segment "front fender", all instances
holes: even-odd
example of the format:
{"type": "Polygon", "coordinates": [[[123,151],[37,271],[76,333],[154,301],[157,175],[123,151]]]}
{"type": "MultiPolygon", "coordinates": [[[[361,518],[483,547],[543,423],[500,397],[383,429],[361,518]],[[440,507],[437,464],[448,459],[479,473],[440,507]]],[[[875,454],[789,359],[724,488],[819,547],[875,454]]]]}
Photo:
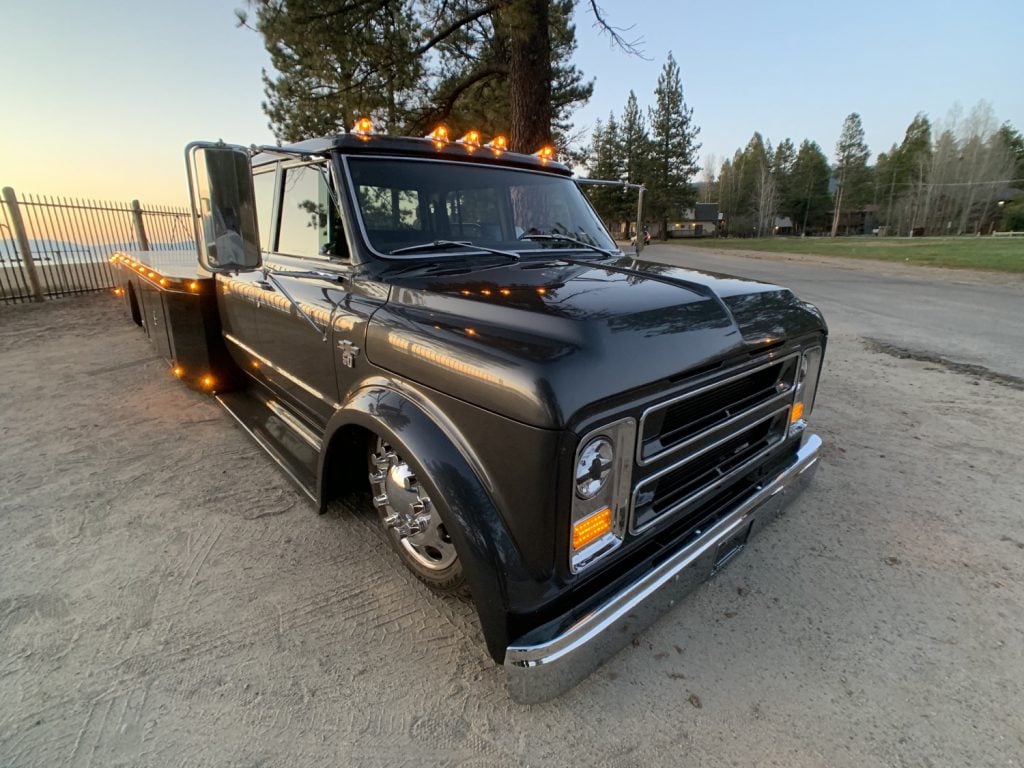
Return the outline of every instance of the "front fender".
{"type": "MultiPolygon", "coordinates": [[[[324,444],[329,447],[338,431],[350,425],[359,426],[385,439],[412,465],[417,477],[425,486],[452,537],[462,562],[464,574],[478,611],[489,652],[496,661],[502,662],[510,638],[507,625],[509,580],[527,580],[522,558],[492,497],[487,477],[469,446],[455,427],[424,393],[392,380],[382,378],[370,382],[354,392],[334,415],[327,427],[324,444]]],[[[328,452],[321,451],[319,473],[321,498],[325,498],[328,452]]],[[[352,459],[362,462],[363,456],[352,459]]]]}

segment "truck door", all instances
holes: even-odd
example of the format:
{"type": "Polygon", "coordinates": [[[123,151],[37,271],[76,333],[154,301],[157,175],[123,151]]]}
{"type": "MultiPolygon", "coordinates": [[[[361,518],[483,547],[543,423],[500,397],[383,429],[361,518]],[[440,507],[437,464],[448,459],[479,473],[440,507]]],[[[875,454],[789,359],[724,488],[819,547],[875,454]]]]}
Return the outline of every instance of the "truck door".
{"type": "MultiPolygon", "coordinates": [[[[260,328],[261,305],[265,300],[261,271],[222,273],[217,276],[218,307],[224,335],[229,350],[236,363],[245,371],[259,379],[263,379],[263,369],[258,352],[262,344],[260,328]]],[[[278,195],[277,163],[254,170],[253,177],[257,218],[261,242],[261,249],[265,253],[269,250],[274,230],[274,210],[278,195]]]]}
{"type": "Polygon", "coordinates": [[[268,261],[278,285],[263,291],[263,303],[260,310],[262,338],[260,348],[272,365],[264,373],[273,390],[315,425],[323,426],[334,412],[339,400],[335,361],[335,329],[347,313],[348,293],[345,283],[351,271],[343,229],[328,187],[326,163],[291,165],[283,170],[278,236],[268,261]],[[338,275],[337,281],[289,277],[287,272],[312,270],[338,275]]]}

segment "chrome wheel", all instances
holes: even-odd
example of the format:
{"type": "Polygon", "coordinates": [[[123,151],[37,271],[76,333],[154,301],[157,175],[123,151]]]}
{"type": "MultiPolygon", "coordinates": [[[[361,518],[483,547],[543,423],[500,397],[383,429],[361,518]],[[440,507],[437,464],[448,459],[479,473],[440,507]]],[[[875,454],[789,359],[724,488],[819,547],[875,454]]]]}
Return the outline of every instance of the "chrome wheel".
{"type": "Polygon", "coordinates": [[[414,571],[430,582],[459,567],[458,558],[452,539],[432,502],[420,486],[410,465],[385,441],[378,438],[375,449],[370,452],[370,481],[374,504],[385,527],[399,552],[414,571]]]}

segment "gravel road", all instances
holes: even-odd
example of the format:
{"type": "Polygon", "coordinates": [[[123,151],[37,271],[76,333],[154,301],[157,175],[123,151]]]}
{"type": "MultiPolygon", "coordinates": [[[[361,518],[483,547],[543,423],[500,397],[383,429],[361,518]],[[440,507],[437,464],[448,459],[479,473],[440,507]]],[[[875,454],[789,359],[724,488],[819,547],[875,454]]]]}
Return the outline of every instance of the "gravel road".
{"type": "Polygon", "coordinates": [[[1024,753],[1024,428],[1024,391],[985,378],[870,350],[849,323],[835,323],[813,423],[826,442],[823,463],[812,489],[726,569],[580,686],[555,702],[527,708],[508,701],[502,671],[488,658],[471,605],[431,595],[399,567],[363,501],[340,502],[320,517],[211,399],[181,387],[108,295],[0,309],[0,766],[487,766],[1021,766],[1024,753]]]}

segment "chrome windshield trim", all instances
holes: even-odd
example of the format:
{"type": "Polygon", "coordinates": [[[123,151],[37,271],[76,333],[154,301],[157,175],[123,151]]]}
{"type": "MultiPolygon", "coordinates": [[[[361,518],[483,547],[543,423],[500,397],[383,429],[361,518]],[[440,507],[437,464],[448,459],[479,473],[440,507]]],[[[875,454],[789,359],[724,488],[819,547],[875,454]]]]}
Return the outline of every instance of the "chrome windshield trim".
{"type": "MultiPolygon", "coordinates": [[[[802,351],[798,350],[755,366],[739,370],[723,379],[718,379],[665,401],[661,401],[647,407],[640,415],[636,455],[637,466],[648,466],[687,447],[708,432],[734,423],[757,408],[763,406],[772,400],[751,407],[722,423],[714,426],[680,443],[659,452],[645,459],[643,455],[644,439],[646,420],[651,414],[716,388],[722,386],[780,363],[785,363],[801,355],[802,351]]],[[[772,399],[783,399],[786,394],[792,399],[795,388],[795,381],[791,389],[772,399]]]]}
{"type": "MultiPolygon", "coordinates": [[[[760,461],[764,456],[783,442],[789,437],[788,423],[778,438],[745,462],[703,488],[681,500],[642,527],[637,527],[635,519],[637,497],[643,488],[664,476],[681,468],[691,461],[736,437],[742,430],[730,433],[700,450],[658,471],[637,484],[631,496],[629,518],[629,529],[631,534],[639,534],[674,515],[679,509],[700,499],[760,461]]],[[[788,404],[743,427],[750,429],[775,418],[783,413],[788,413],[792,406],[788,404]]]]}

